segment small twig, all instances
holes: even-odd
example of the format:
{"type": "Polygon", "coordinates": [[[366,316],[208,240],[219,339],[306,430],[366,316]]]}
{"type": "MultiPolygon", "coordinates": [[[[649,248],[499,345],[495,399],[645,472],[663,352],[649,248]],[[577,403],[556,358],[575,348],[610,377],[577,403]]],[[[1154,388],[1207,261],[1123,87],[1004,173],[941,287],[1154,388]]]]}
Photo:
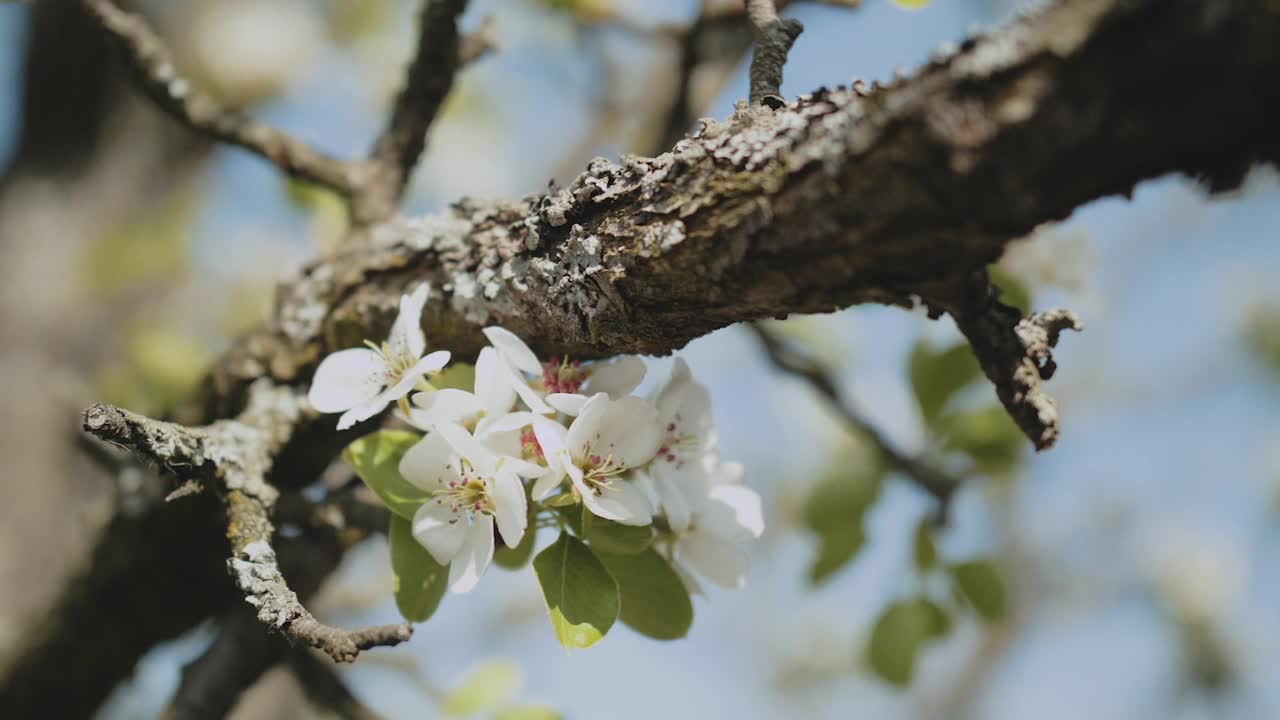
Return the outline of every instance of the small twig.
{"type": "Polygon", "coordinates": [[[845,402],[829,373],[811,358],[795,350],[758,323],[751,323],[746,326],[755,333],[767,352],[772,363],[779,369],[805,381],[828,402],[853,430],[865,436],[875,447],[890,466],[905,475],[919,487],[937,499],[940,507],[939,517],[944,517],[952,496],[961,483],[961,479],[900,451],[868,420],[860,415],[849,403],[845,402]]]}
{"type": "Polygon", "coordinates": [[[1011,417],[1039,451],[1055,444],[1060,434],[1060,418],[1056,401],[1043,390],[1043,382],[1051,378],[1057,368],[1051,352],[1063,330],[1082,331],[1084,322],[1073,312],[1062,308],[1024,317],[1019,310],[999,302],[999,292],[982,270],[941,291],[932,290],[922,296],[935,315],[941,311],[951,314],[961,332],[970,343],[985,374],[995,386],[999,398],[1011,417]]]}
{"type": "Polygon", "coordinates": [[[166,503],[170,502],[192,495],[200,493],[204,488],[203,484],[198,480],[190,479],[185,481],[178,487],[166,495],[164,499],[166,503]]]}
{"type": "Polygon", "coordinates": [[[486,16],[482,21],[480,27],[462,37],[459,43],[458,56],[458,66],[466,66],[484,57],[497,48],[497,37],[495,31],[495,24],[492,16],[486,16]]]}
{"type": "Polygon", "coordinates": [[[239,146],[266,159],[290,176],[320,184],[348,196],[354,191],[362,164],[330,157],[284,132],[222,107],[213,98],[202,92],[180,75],[165,45],[141,16],[120,9],[109,0],[84,0],[84,8],[98,22],[109,37],[121,46],[129,66],[145,91],[159,107],[190,128],[215,140],[239,146]]]}
{"type": "Polygon", "coordinates": [[[303,606],[281,572],[272,543],[274,530],[269,514],[279,492],[265,480],[276,455],[304,415],[305,401],[296,390],[281,388],[264,379],[251,386],[248,407],[234,420],[219,421],[205,427],[190,427],[154,420],[105,404],[94,405],[85,412],[84,429],[102,439],[131,448],[139,456],[167,468],[183,480],[195,480],[215,489],[227,508],[227,536],[233,550],[227,568],[262,623],[282,631],[287,637],[327,652],[336,662],[353,661],[363,649],[401,643],[412,635],[412,626],[400,624],[345,630],[322,624],[303,606]]]}
{"type": "Polygon", "coordinates": [[[750,102],[754,105],[762,104],[773,109],[779,109],[787,105],[780,93],[784,67],[791,47],[803,30],[802,22],[793,18],[780,18],[773,0],[745,0],[748,16],[755,30],[755,46],[749,70],[750,84],[750,102]]]}
{"type": "Polygon", "coordinates": [[[353,222],[362,227],[389,218],[394,212],[426,144],[426,135],[452,85],[459,62],[460,45],[456,21],[466,8],[467,0],[424,0],[419,16],[417,48],[406,75],[405,85],[395,100],[389,123],[376,142],[370,156],[370,170],[360,194],[353,200],[353,222]]]}

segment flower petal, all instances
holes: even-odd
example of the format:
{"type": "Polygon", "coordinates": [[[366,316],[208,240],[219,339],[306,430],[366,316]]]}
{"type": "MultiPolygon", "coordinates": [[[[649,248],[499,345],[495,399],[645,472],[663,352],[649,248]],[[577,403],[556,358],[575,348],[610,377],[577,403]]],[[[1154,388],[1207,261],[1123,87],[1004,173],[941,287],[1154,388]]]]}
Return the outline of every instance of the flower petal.
{"type": "Polygon", "coordinates": [[[481,349],[475,365],[474,391],[486,414],[492,418],[510,412],[516,400],[516,391],[507,374],[500,365],[501,361],[492,346],[481,349]]]}
{"type": "Polygon", "coordinates": [[[564,477],[564,473],[551,471],[537,479],[534,484],[531,491],[532,498],[539,501],[545,498],[561,485],[564,477]]]}
{"type": "Polygon", "coordinates": [[[308,401],[320,413],[342,412],[362,404],[377,396],[387,381],[387,368],[381,356],[368,348],[353,348],[333,353],[324,358],[317,368],[308,393],[308,401]]]}
{"type": "Polygon", "coordinates": [[[737,589],[744,585],[749,566],[749,561],[745,553],[734,544],[708,536],[698,532],[692,532],[681,537],[676,544],[676,557],[699,575],[722,587],[737,589]]]}
{"type": "Polygon", "coordinates": [[[337,426],[337,430],[345,430],[382,412],[391,401],[388,391],[384,391],[371,399],[352,408],[340,416],[337,426]]]}
{"type": "Polygon", "coordinates": [[[691,520],[691,512],[690,503],[686,498],[683,490],[678,486],[672,473],[662,472],[656,472],[657,468],[651,476],[653,483],[654,491],[658,498],[659,502],[664,509],[671,528],[675,532],[680,533],[688,528],[691,520]]]}
{"type": "Polygon", "coordinates": [[[646,369],[644,362],[636,356],[624,356],[610,362],[592,364],[589,385],[591,393],[605,392],[615,399],[625,396],[634,390],[645,379],[646,369]]]}
{"type": "Polygon", "coordinates": [[[390,331],[387,343],[393,353],[398,356],[420,358],[426,347],[426,340],[421,325],[423,310],[430,292],[429,283],[421,283],[412,292],[401,297],[399,313],[390,331]]]}
{"type": "Polygon", "coordinates": [[[515,334],[499,326],[489,326],[482,331],[495,349],[513,366],[524,372],[534,375],[540,375],[542,371],[542,365],[531,349],[515,334]]]}
{"type": "Polygon", "coordinates": [[[550,419],[539,416],[534,416],[532,423],[535,435],[551,470],[557,480],[562,478],[572,464],[572,460],[567,445],[567,431],[562,425],[550,419]]]}
{"type": "Polygon", "coordinates": [[[693,382],[688,366],[682,358],[677,357],[674,362],[671,373],[667,381],[657,393],[653,400],[658,412],[661,423],[665,426],[674,418],[684,401],[687,393],[693,382]]]}
{"type": "Polygon", "coordinates": [[[575,456],[590,444],[590,453],[613,457],[613,461],[627,467],[638,467],[650,461],[655,455],[663,437],[662,428],[659,424],[656,410],[651,403],[641,398],[628,396],[617,400],[607,400],[607,396],[601,393],[593,397],[584,408],[582,413],[570,428],[568,444],[575,456]],[[605,402],[597,405],[600,411],[589,416],[592,401],[604,397],[605,402]],[[585,419],[589,421],[579,430],[579,425],[585,419]]]}
{"type": "Polygon", "coordinates": [[[568,393],[554,393],[546,395],[545,402],[554,409],[567,415],[574,416],[578,415],[589,398],[585,395],[568,393]]]}
{"type": "Polygon", "coordinates": [[[436,422],[452,422],[461,423],[483,412],[483,407],[479,399],[473,394],[460,389],[446,388],[431,392],[421,392],[413,394],[412,401],[415,406],[428,414],[436,422]]]}
{"type": "Polygon", "coordinates": [[[486,475],[493,472],[497,464],[497,456],[480,442],[462,426],[455,423],[438,423],[435,430],[446,439],[456,454],[467,460],[477,469],[486,475]]]}
{"type": "Polygon", "coordinates": [[[402,458],[398,468],[403,478],[412,485],[428,492],[435,493],[446,487],[450,481],[457,481],[459,477],[451,462],[452,449],[443,437],[437,433],[429,433],[422,440],[410,447],[402,458]]]}
{"type": "Polygon", "coordinates": [[[744,542],[760,537],[764,529],[764,522],[760,496],[752,489],[736,485],[723,485],[711,489],[708,501],[699,509],[698,516],[699,530],[731,542],[744,542]]]}
{"type": "Polygon", "coordinates": [[[493,496],[496,523],[503,540],[508,547],[514,547],[519,544],[526,530],[528,520],[526,499],[523,486],[516,475],[509,471],[500,471],[494,479],[493,496]]]}
{"type": "Polygon", "coordinates": [[[584,503],[593,514],[625,525],[640,526],[649,525],[652,521],[652,507],[648,499],[640,489],[624,479],[615,479],[600,495],[588,489],[582,493],[584,503]]]}
{"type": "Polygon", "coordinates": [[[450,567],[449,581],[451,590],[456,593],[465,593],[474,588],[490,563],[494,552],[493,518],[486,514],[478,514],[473,519],[471,526],[466,531],[464,540],[450,567]]]}
{"type": "Polygon", "coordinates": [[[458,553],[463,543],[467,526],[465,518],[457,515],[446,505],[438,501],[429,501],[421,506],[415,513],[412,523],[412,533],[414,537],[438,563],[443,565],[451,562],[458,553]]]}

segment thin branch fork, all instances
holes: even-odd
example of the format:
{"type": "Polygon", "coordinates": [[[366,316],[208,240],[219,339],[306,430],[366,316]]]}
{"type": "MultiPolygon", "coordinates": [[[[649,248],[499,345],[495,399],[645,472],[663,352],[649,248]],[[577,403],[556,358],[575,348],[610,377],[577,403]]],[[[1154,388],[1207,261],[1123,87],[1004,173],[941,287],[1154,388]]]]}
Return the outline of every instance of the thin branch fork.
{"type": "Polygon", "coordinates": [[[282,131],[220,106],[218,102],[181,76],[168,49],[141,15],[122,10],[110,0],[84,0],[84,7],[101,25],[108,36],[122,47],[126,61],[145,93],[163,110],[188,127],[215,140],[240,147],[265,158],[289,176],[319,184],[346,196],[356,193],[361,172],[360,164],[326,155],[282,131]]]}
{"type": "Polygon", "coordinates": [[[304,398],[295,390],[279,387],[264,379],[252,387],[249,405],[237,419],[220,421],[208,426],[191,428],[151,419],[105,404],[92,405],[85,413],[84,430],[104,440],[127,447],[140,456],[173,472],[182,480],[197,480],[214,489],[224,502],[232,554],[227,568],[248,602],[256,608],[259,621],[284,633],[289,638],[324,651],[336,662],[351,662],[362,650],[408,641],[413,631],[409,624],[394,624],[346,631],[318,621],[301,603],[283,575],[272,543],[274,528],[269,515],[279,492],[265,480],[277,454],[308,411],[304,398]]]}
{"type": "Polygon", "coordinates": [[[288,176],[321,185],[342,195],[351,206],[353,222],[357,227],[388,219],[394,214],[409,177],[423,150],[426,134],[452,84],[456,69],[484,56],[495,46],[492,25],[487,22],[477,31],[459,40],[456,21],[466,6],[466,0],[425,0],[421,14],[417,50],[405,86],[395,103],[390,122],[367,160],[337,158],[322,152],[283,131],[226,108],[180,75],[170,52],[143,17],[121,9],[111,0],[83,0],[84,9],[100,24],[106,34],[124,50],[123,55],[142,89],[161,109],[189,128],[209,138],[248,150],[272,163],[288,176]]]}
{"type": "Polygon", "coordinates": [[[912,482],[937,500],[939,508],[939,517],[945,517],[952,497],[963,479],[937,468],[925,461],[902,452],[872,423],[864,417],[844,399],[830,373],[811,357],[793,348],[785,341],[759,323],[745,324],[761,343],[773,365],[778,369],[804,381],[827,402],[851,430],[869,440],[888,465],[905,476],[912,482]]]}

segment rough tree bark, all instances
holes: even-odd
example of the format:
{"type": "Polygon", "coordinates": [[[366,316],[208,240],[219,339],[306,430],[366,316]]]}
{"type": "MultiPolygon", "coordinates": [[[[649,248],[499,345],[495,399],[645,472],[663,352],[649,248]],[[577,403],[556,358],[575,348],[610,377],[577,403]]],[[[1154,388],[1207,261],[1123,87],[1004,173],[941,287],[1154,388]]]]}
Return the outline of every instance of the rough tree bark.
{"type": "MultiPolygon", "coordinates": [[[[1011,414],[1038,448],[1051,445],[1058,431],[1057,412],[1040,386],[1055,368],[1048,352],[1062,329],[1079,326],[1073,315],[1058,311],[1026,318],[997,301],[984,272],[1008,243],[1098,197],[1129,192],[1137,182],[1175,171],[1203,177],[1211,190],[1234,187],[1251,164],[1280,159],[1280,9],[1267,0],[1063,0],[1043,12],[966,44],[890,87],[820,89],[782,108],[748,106],[723,123],[707,121],[698,133],[659,157],[595,162],[565,189],[503,203],[460,202],[441,215],[376,223],[333,256],[318,260],[281,288],[278,306],[269,323],[242,339],[220,362],[184,421],[203,425],[243,414],[255,383],[301,388],[323,354],[385,333],[401,292],[424,279],[434,285],[424,324],[430,341],[465,356],[480,347],[479,327],[499,322],[528,339],[539,352],[595,357],[624,352],[666,353],[730,323],[795,313],[824,312],[863,302],[927,305],[932,312],[953,314],[1011,414]]],[[[330,418],[303,417],[273,455],[266,481],[284,491],[310,482],[343,446],[330,418]]],[[[59,611],[0,694],[0,715],[27,690],[58,706],[56,659],[75,647],[84,622],[59,611]]],[[[137,578],[119,600],[147,593],[149,580],[137,578]]],[[[193,570],[209,583],[223,571],[219,562],[193,570]]],[[[104,586],[94,574],[120,570],[92,569],[87,587],[104,586]]],[[[159,577],[173,568],[159,563],[148,570],[159,577]]],[[[129,443],[144,453],[154,451],[145,441],[129,443]]]]}

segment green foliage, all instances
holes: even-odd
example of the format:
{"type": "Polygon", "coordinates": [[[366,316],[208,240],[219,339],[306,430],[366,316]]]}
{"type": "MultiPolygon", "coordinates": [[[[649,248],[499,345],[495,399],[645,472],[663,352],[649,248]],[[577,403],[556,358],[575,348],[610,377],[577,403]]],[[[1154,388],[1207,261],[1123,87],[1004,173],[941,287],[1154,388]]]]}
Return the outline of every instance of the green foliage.
{"type": "Polygon", "coordinates": [[[495,710],[507,703],[516,693],[521,683],[521,672],[516,664],[507,660],[498,660],[481,663],[470,670],[457,687],[445,695],[441,702],[441,709],[447,716],[462,717],[495,710]]]}
{"type": "Polygon", "coordinates": [[[873,627],[867,652],[868,660],[873,671],[886,681],[899,686],[909,685],[913,681],[918,653],[928,641],[945,636],[951,630],[951,621],[945,610],[932,600],[921,597],[890,604],[881,614],[873,627]]]}
{"type": "Polygon", "coordinates": [[[362,437],[353,442],[344,450],[343,457],[353,468],[357,474],[379,497],[393,513],[407,520],[412,520],[414,513],[430,497],[428,493],[408,483],[401,475],[398,466],[407,450],[421,439],[416,433],[393,430],[382,430],[362,437]]]}
{"type": "Polygon", "coordinates": [[[475,377],[475,369],[474,365],[458,362],[454,362],[441,371],[432,376],[430,385],[437,389],[445,389],[450,388],[464,390],[470,392],[474,389],[475,377]]]}
{"type": "Polygon", "coordinates": [[[536,543],[537,529],[535,525],[536,508],[531,502],[528,506],[528,516],[527,529],[519,544],[513,548],[507,547],[504,543],[499,543],[494,554],[494,563],[505,569],[512,570],[518,570],[527,565],[532,555],[536,543]]]}
{"type": "Polygon", "coordinates": [[[652,545],[656,534],[653,525],[639,526],[629,526],[602,518],[591,516],[587,522],[589,512],[584,509],[584,539],[596,552],[623,555],[631,555],[643,552],[652,545]]]}
{"type": "Polygon", "coordinates": [[[392,571],[394,575],[394,590],[397,607],[404,618],[411,622],[422,622],[428,619],[438,607],[448,586],[448,568],[436,562],[413,536],[410,521],[397,515],[392,515],[389,536],[392,571]]]}
{"type": "Polygon", "coordinates": [[[914,539],[914,557],[916,567],[922,571],[927,570],[935,566],[938,560],[938,552],[932,536],[933,522],[927,517],[922,519],[917,523],[914,539]]]}
{"type": "Polygon", "coordinates": [[[913,348],[909,362],[909,377],[918,404],[926,424],[933,428],[947,403],[956,393],[982,375],[980,367],[968,344],[960,343],[942,350],[936,350],[922,340],[913,348]]]}
{"type": "Polygon", "coordinates": [[[990,267],[989,275],[991,282],[999,288],[1001,292],[1000,300],[1005,304],[1019,309],[1024,315],[1029,313],[1031,309],[1031,298],[1030,291],[1027,286],[1014,276],[997,267],[990,267]]]}
{"type": "Polygon", "coordinates": [[[985,560],[976,560],[950,566],[950,571],[956,587],[965,599],[984,620],[993,621],[1003,618],[1007,611],[1007,590],[1002,573],[993,562],[985,560]]]}
{"type": "Polygon", "coordinates": [[[598,552],[598,556],[617,583],[621,600],[620,618],[622,622],[643,635],[660,640],[670,640],[685,637],[693,621],[693,607],[687,590],[680,578],[668,562],[651,547],[637,553],[627,554],[614,554],[598,552]]]}
{"type": "Polygon", "coordinates": [[[975,411],[949,413],[938,421],[939,430],[945,434],[945,447],[965,453],[972,459],[979,470],[991,474],[1006,474],[1015,467],[1023,452],[1026,441],[1024,436],[1002,406],[994,405],[975,411]]]}
{"type": "Polygon", "coordinates": [[[894,4],[904,9],[911,10],[919,10],[924,8],[931,4],[931,0],[893,0],[894,4]]]}
{"type": "Polygon", "coordinates": [[[1256,308],[1250,312],[1246,329],[1246,336],[1249,346],[1249,351],[1252,356],[1261,361],[1264,366],[1272,372],[1272,378],[1280,380],[1280,305],[1273,305],[1256,308]]]}
{"type": "Polygon", "coordinates": [[[809,576],[812,582],[821,583],[852,560],[865,542],[864,521],[865,514],[878,497],[883,483],[884,467],[878,460],[855,465],[851,463],[844,467],[834,469],[819,482],[808,499],[804,511],[804,524],[820,537],[818,552],[809,569],[809,576]]]}
{"type": "Polygon", "coordinates": [[[533,565],[541,587],[557,638],[566,649],[589,647],[598,641],[609,631],[621,610],[617,584],[604,565],[586,545],[563,531],[557,541],[536,556],[533,565]]]}
{"type": "Polygon", "coordinates": [[[534,704],[527,704],[523,705],[512,706],[493,714],[493,720],[563,720],[563,716],[554,709],[544,705],[534,704]]]}
{"type": "Polygon", "coordinates": [[[197,205],[198,195],[184,192],[164,199],[151,210],[109,229],[87,246],[82,265],[85,283],[89,288],[103,292],[129,290],[148,283],[171,284],[186,271],[187,257],[186,236],[197,205]]]}

